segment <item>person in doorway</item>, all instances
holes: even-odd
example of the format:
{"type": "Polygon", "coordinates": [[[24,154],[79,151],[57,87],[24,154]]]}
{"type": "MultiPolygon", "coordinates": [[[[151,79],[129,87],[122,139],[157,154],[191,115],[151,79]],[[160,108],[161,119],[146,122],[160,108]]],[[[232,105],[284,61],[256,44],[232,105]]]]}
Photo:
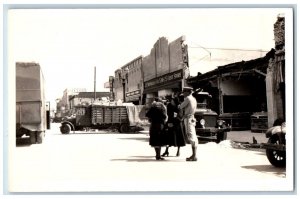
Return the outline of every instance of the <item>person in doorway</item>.
{"type": "Polygon", "coordinates": [[[163,160],[165,159],[161,157],[161,147],[166,145],[165,137],[164,134],[165,124],[167,120],[167,117],[166,108],[162,101],[161,102],[160,98],[155,98],[155,99],[150,108],[146,114],[146,117],[148,117],[151,124],[150,125],[149,133],[150,137],[149,140],[149,144],[153,147],[154,147],[156,155],[156,160],[163,160]]]}
{"type": "Polygon", "coordinates": [[[162,155],[163,157],[165,156],[169,156],[169,147],[173,146],[176,147],[177,147],[177,151],[176,156],[180,156],[180,147],[185,146],[185,141],[183,133],[180,125],[181,121],[179,117],[178,118],[179,108],[179,100],[176,96],[175,98],[171,98],[170,101],[167,105],[167,113],[168,117],[167,126],[167,146],[165,151],[162,155]]]}
{"type": "Polygon", "coordinates": [[[184,87],[183,90],[184,100],[180,105],[180,110],[182,114],[182,118],[184,123],[184,127],[187,139],[187,143],[191,144],[192,148],[192,154],[190,157],[186,158],[186,161],[197,161],[197,153],[198,139],[197,137],[195,128],[196,124],[196,120],[194,116],[195,110],[196,112],[197,103],[196,99],[192,96],[192,92],[193,88],[189,87],[184,87]]]}

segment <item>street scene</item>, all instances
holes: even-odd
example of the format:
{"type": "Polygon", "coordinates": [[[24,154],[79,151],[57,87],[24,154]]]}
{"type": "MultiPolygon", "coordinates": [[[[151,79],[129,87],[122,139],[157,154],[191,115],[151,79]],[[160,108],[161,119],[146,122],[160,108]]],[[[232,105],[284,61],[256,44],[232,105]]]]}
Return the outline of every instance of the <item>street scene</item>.
{"type": "Polygon", "coordinates": [[[9,122],[8,133],[3,136],[7,139],[7,193],[57,193],[146,192],[234,192],[238,191],[265,192],[286,192],[294,190],[294,158],[293,104],[293,64],[291,60],[291,37],[287,37],[293,14],[291,9],[236,9],[114,9],[50,9],[46,10],[14,9],[8,11],[10,36],[8,43],[10,47],[9,73],[13,78],[8,78],[8,84],[16,87],[8,91],[8,102],[9,122]]]}
{"type": "Polygon", "coordinates": [[[228,140],[219,143],[203,141],[199,142],[197,162],[186,162],[185,158],[192,152],[189,145],[181,148],[180,156],[176,157],[176,147],[170,147],[168,157],[163,161],[155,160],[154,150],[149,144],[149,136],[146,131],[121,134],[115,131],[77,131],[66,135],[59,132],[59,124],[53,123],[50,130],[46,132],[45,142],[40,145],[31,145],[29,138],[17,139],[17,147],[13,150],[14,158],[10,167],[11,176],[10,189],[22,192],[69,192],[142,191],[257,191],[279,191],[287,189],[289,180],[285,168],[276,168],[270,164],[265,154],[266,149],[243,147],[243,143],[252,141],[252,136],[256,137],[257,143],[266,142],[265,136],[260,133],[252,133],[248,131],[238,131],[228,134],[228,140]],[[236,134],[246,134],[239,136],[236,134]]]}

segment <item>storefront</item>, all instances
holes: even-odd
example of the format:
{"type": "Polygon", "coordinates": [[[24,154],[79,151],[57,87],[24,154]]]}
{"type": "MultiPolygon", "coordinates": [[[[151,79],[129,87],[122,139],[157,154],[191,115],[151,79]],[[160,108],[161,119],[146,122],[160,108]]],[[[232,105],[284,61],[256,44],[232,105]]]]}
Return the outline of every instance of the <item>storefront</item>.
{"type": "Polygon", "coordinates": [[[144,95],[146,99],[146,104],[148,104],[152,102],[155,97],[163,97],[175,95],[181,92],[183,85],[184,79],[183,70],[181,69],[176,71],[175,71],[161,76],[150,80],[145,82],[144,83],[144,95]]]}
{"type": "Polygon", "coordinates": [[[139,105],[140,104],[141,96],[141,91],[139,90],[134,90],[136,91],[127,92],[126,95],[126,102],[130,102],[136,105],[139,105]]]}
{"type": "MultiPolygon", "coordinates": [[[[266,106],[267,102],[266,95],[266,83],[265,81],[270,58],[274,56],[274,50],[272,49],[263,57],[247,61],[243,61],[217,67],[217,69],[208,72],[204,74],[200,74],[195,77],[191,77],[186,81],[195,88],[200,88],[211,94],[213,104],[212,109],[218,113],[220,118],[224,120],[229,124],[230,124],[233,130],[247,130],[251,129],[251,115],[262,118],[260,122],[264,122],[264,116],[267,111],[266,106]],[[254,114],[259,112],[261,114],[254,114]]],[[[259,121],[255,120],[256,124],[252,126],[256,126],[262,129],[262,125],[257,126],[259,121]]]]}

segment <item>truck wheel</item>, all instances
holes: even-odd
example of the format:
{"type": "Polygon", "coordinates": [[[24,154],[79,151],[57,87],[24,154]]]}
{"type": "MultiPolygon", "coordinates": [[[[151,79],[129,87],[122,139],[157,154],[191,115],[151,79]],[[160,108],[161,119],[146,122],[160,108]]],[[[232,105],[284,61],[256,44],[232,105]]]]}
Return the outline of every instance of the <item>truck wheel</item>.
{"type": "Polygon", "coordinates": [[[215,142],[220,143],[222,141],[227,139],[227,132],[221,132],[217,134],[217,141],[215,142]]]}
{"type": "Polygon", "coordinates": [[[36,133],[37,143],[40,144],[43,142],[45,135],[44,131],[39,131],[37,132],[36,133]]]}
{"type": "MultiPolygon", "coordinates": [[[[279,151],[272,149],[266,149],[266,155],[269,161],[273,166],[278,167],[285,167],[286,165],[286,152],[284,151],[279,151]]],[[[269,138],[268,143],[275,144],[279,144],[279,139],[278,135],[274,135],[269,138]]]]}
{"type": "Polygon", "coordinates": [[[130,129],[130,128],[128,124],[122,124],[119,129],[119,132],[122,133],[128,133],[130,129]]]}
{"type": "Polygon", "coordinates": [[[36,132],[32,131],[30,131],[30,143],[32,144],[36,144],[37,139],[36,138],[36,132]]]}
{"type": "Polygon", "coordinates": [[[60,128],[61,133],[64,134],[69,134],[71,130],[71,126],[68,124],[62,124],[62,126],[60,128]]]}

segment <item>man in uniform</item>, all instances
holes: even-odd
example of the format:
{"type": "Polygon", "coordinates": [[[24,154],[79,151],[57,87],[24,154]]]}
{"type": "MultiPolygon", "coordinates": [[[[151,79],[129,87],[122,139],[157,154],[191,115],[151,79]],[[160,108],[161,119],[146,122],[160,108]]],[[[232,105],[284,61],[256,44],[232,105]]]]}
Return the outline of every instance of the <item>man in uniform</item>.
{"type": "Polygon", "coordinates": [[[184,87],[183,90],[184,100],[181,104],[180,106],[180,110],[182,111],[185,130],[186,136],[187,134],[188,143],[191,144],[192,148],[192,156],[186,158],[186,161],[197,161],[197,153],[198,139],[197,137],[195,128],[196,124],[196,120],[194,116],[195,110],[196,112],[197,103],[196,99],[192,96],[192,92],[193,88],[189,87],[184,87]]]}

